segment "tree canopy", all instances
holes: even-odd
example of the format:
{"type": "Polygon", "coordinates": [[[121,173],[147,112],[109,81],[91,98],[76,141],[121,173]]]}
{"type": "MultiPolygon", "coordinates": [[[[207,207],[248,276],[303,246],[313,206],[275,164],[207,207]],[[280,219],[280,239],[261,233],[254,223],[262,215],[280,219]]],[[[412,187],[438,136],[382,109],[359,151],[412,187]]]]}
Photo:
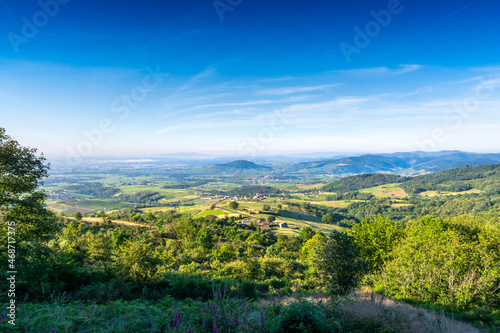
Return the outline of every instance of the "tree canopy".
{"type": "MultiPolygon", "coordinates": [[[[42,155],[38,157],[36,149],[22,146],[18,142],[7,135],[4,128],[0,128],[0,209],[2,222],[12,221],[21,226],[16,229],[17,241],[41,239],[54,229],[54,224],[50,221],[51,213],[44,209],[44,203],[47,195],[38,187],[43,184],[43,179],[48,176],[49,165],[45,163],[45,157],[42,155]]],[[[6,223],[2,223],[2,228],[6,229],[6,223]]],[[[4,232],[1,237],[7,234],[4,232]]]]}

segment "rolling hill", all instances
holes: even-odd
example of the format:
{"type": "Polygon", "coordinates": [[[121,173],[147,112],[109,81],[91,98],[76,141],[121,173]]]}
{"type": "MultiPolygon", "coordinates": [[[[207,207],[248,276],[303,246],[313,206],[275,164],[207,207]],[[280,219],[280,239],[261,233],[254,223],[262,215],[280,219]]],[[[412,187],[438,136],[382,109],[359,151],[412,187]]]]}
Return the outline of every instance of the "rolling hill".
{"type": "Polygon", "coordinates": [[[273,169],[270,167],[261,165],[245,160],[237,160],[230,162],[221,164],[217,164],[201,168],[195,171],[200,173],[207,174],[235,174],[248,173],[271,172],[273,169]]]}
{"type": "Polygon", "coordinates": [[[369,154],[358,156],[299,163],[288,166],[286,172],[297,173],[305,173],[318,174],[331,173],[341,175],[352,175],[366,173],[395,173],[436,172],[461,167],[500,163],[500,154],[485,154],[456,151],[426,152],[417,151],[413,152],[386,154],[369,154]]]}
{"type": "Polygon", "coordinates": [[[475,189],[493,193],[500,193],[500,164],[490,164],[486,165],[461,167],[424,175],[413,177],[401,177],[396,175],[378,174],[364,174],[346,177],[340,179],[329,183],[321,188],[323,191],[338,192],[344,192],[357,190],[376,186],[396,183],[408,193],[416,193],[431,190],[437,190],[459,192],[475,189]]]}

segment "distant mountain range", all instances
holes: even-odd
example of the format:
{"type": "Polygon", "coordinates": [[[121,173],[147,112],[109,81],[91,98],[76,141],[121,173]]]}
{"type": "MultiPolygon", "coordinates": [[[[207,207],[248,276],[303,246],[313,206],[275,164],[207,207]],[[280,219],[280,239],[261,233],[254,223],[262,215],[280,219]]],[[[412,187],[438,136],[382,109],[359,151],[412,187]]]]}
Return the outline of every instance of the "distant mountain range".
{"type": "Polygon", "coordinates": [[[500,154],[492,154],[470,153],[458,151],[424,152],[418,151],[413,152],[386,154],[369,154],[358,156],[301,163],[290,165],[287,171],[292,172],[317,173],[350,174],[373,173],[397,173],[434,172],[441,171],[464,166],[475,166],[479,165],[500,163],[500,154]]]}
{"type": "Polygon", "coordinates": [[[332,174],[342,176],[369,173],[388,173],[409,174],[435,172],[466,166],[473,166],[500,163],[500,154],[484,153],[471,153],[459,151],[451,151],[429,152],[415,151],[417,152],[401,152],[389,154],[367,154],[359,156],[344,157],[329,159],[319,159],[314,161],[295,163],[282,164],[278,167],[273,168],[244,160],[237,160],[232,162],[204,167],[199,170],[211,173],[243,173],[247,172],[258,173],[283,173],[292,174],[296,173],[315,174],[332,174]]]}

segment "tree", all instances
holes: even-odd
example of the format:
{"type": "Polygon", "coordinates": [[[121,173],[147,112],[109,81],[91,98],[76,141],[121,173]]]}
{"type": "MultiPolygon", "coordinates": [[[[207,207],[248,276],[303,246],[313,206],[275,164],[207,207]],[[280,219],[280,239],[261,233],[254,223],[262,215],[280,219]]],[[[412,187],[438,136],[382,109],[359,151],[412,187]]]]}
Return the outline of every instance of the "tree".
{"type": "Polygon", "coordinates": [[[270,222],[274,222],[276,219],[276,217],[272,215],[268,215],[270,216],[267,216],[267,221],[270,222]]]}
{"type": "Polygon", "coordinates": [[[80,221],[82,220],[82,216],[81,212],[77,211],[74,215],[74,216],[76,219],[76,220],[80,221]]]}
{"type": "Polygon", "coordinates": [[[204,250],[208,251],[212,249],[213,247],[213,231],[207,228],[203,228],[198,231],[197,236],[197,241],[198,245],[202,247],[204,250]]]}
{"type": "Polygon", "coordinates": [[[326,213],[328,214],[323,215],[322,220],[323,223],[329,224],[333,224],[338,222],[342,217],[338,214],[330,213],[326,213]]]}
{"type": "Polygon", "coordinates": [[[355,242],[359,247],[361,255],[366,259],[371,269],[377,272],[389,258],[393,247],[401,240],[404,235],[403,228],[399,225],[390,221],[391,220],[380,215],[370,220],[364,220],[359,223],[352,226],[351,233],[355,242]]]}
{"type": "Polygon", "coordinates": [[[478,224],[474,226],[474,221],[463,218],[451,221],[445,221],[439,218],[431,217],[425,217],[416,224],[408,226],[407,235],[393,250],[393,258],[383,267],[378,284],[388,295],[404,298],[408,298],[422,302],[465,308],[482,304],[498,304],[500,297],[499,285],[500,279],[500,231],[498,227],[478,224]]]}
{"type": "Polygon", "coordinates": [[[301,229],[298,238],[303,242],[305,242],[312,238],[315,234],[311,227],[306,227],[301,229]]]}
{"type": "Polygon", "coordinates": [[[239,205],[238,202],[234,201],[231,201],[229,204],[229,208],[232,209],[237,209],[239,205]]]}
{"type": "Polygon", "coordinates": [[[121,273],[132,278],[135,281],[141,283],[150,282],[155,273],[156,273],[161,262],[160,260],[153,250],[151,245],[141,240],[134,241],[128,240],[120,247],[120,251],[116,254],[115,258],[118,269],[121,273]]]}
{"type": "MultiPolygon", "coordinates": [[[[18,272],[16,279],[17,285],[16,294],[26,292],[25,286],[29,286],[34,295],[40,290],[41,276],[50,276],[48,280],[61,272],[70,275],[76,265],[72,264],[58,266],[47,263],[47,257],[57,263],[60,257],[54,256],[52,250],[48,247],[46,242],[59,228],[54,214],[44,208],[46,196],[45,192],[39,189],[43,179],[48,175],[49,165],[45,163],[45,157],[36,155],[36,149],[29,148],[23,146],[6,134],[4,129],[0,127],[0,266],[4,272],[8,271],[7,265],[10,260],[15,260],[15,267],[18,272]],[[8,236],[15,240],[16,251],[14,255],[7,251],[8,236]]],[[[0,281],[0,289],[8,290],[8,281],[0,281]]],[[[62,257],[67,256],[67,253],[60,252],[62,257]]]]}
{"type": "Polygon", "coordinates": [[[357,246],[354,241],[354,238],[342,232],[333,231],[330,237],[325,244],[319,251],[317,264],[321,278],[326,282],[329,290],[335,294],[346,294],[358,285],[366,271],[366,263],[361,257],[357,246]]]}
{"type": "Polygon", "coordinates": [[[263,211],[270,211],[271,207],[268,205],[264,205],[263,207],[263,211]]]}
{"type": "MultiPolygon", "coordinates": [[[[7,222],[16,224],[16,242],[20,243],[24,241],[39,241],[47,239],[56,229],[53,214],[44,208],[46,193],[38,188],[43,184],[43,178],[48,176],[49,165],[45,163],[43,155],[37,156],[36,149],[22,146],[15,140],[5,134],[5,129],[0,127],[0,202],[1,238],[6,238],[7,222]]],[[[7,242],[1,242],[3,247],[7,242]]]]}
{"type": "Polygon", "coordinates": [[[326,236],[323,233],[319,232],[313,235],[314,236],[304,243],[301,249],[301,259],[305,261],[309,265],[311,266],[315,264],[317,255],[326,240],[326,236]]]}

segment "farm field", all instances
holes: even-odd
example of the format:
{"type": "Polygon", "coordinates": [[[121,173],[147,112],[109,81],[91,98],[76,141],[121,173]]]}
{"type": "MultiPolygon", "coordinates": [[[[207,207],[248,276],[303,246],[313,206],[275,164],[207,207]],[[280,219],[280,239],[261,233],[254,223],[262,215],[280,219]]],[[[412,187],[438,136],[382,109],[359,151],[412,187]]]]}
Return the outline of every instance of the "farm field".
{"type": "Polygon", "coordinates": [[[47,208],[57,213],[62,213],[60,212],[71,214],[79,211],[82,213],[90,213],[95,211],[106,210],[111,210],[130,205],[130,203],[124,202],[119,202],[111,200],[98,200],[86,199],[82,200],[78,199],[71,199],[67,200],[60,200],[52,203],[48,202],[47,208]]]}
{"type": "Polygon", "coordinates": [[[401,188],[396,185],[398,184],[385,184],[387,185],[382,185],[370,188],[359,190],[359,192],[364,193],[369,193],[379,198],[399,198],[406,197],[408,196],[405,191],[401,188]]]}

